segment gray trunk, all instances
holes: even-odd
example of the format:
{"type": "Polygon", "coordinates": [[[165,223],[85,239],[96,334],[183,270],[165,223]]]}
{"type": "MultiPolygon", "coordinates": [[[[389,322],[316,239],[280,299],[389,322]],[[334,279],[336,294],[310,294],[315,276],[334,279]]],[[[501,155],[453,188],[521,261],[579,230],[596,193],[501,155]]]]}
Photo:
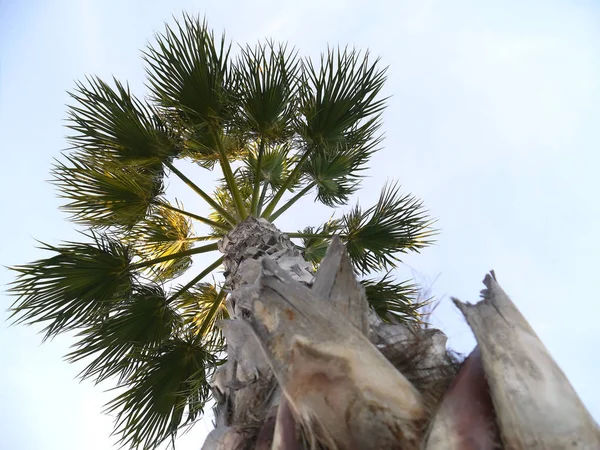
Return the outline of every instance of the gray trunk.
{"type": "Polygon", "coordinates": [[[265,220],[249,218],[224,238],[219,247],[225,255],[226,280],[231,291],[227,301],[232,320],[221,323],[228,345],[228,363],[219,369],[212,383],[216,403],[216,427],[207,439],[202,449],[383,449],[517,449],[600,448],[599,430],[564,376],[514,305],[492,278],[487,277],[483,303],[473,306],[459,305],[476,335],[479,346],[461,367],[446,351],[446,337],[440,331],[398,324],[383,323],[369,307],[342,243],[335,237],[316,275],[289,239],[265,220]]]}

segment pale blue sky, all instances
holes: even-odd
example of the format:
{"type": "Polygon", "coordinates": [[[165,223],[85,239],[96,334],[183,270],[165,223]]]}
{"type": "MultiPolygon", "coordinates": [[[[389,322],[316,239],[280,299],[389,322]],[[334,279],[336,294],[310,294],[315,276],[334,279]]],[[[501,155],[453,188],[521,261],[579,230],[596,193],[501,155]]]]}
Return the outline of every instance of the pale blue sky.
{"type": "MultiPolygon", "coordinates": [[[[1,182],[2,206],[0,264],[8,265],[23,263],[45,256],[34,248],[34,238],[51,243],[76,238],[74,228],[58,209],[60,202],[47,181],[51,162],[64,147],[66,91],[87,73],[129,81],[135,92],[144,95],[144,78],[140,50],[164,22],[183,10],[204,15],[218,32],[224,29],[235,43],[253,42],[266,37],[290,42],[304,55],[316,56],[329,44],[348,44],[369,49],[390,67],[386,93],[392,96],[384,118],[385,150],[375,156],[359,200],[366,206],[375,200],[384,181],[397,178],[406,190],[422,198],[442,230],[437,246],[405,259],[408,265],[399,271],[399,277],[411,276],[411,268],[434,282],[433,293],[442,300],[434,321],[448,333],[451,348],[468,353],[474,341],[464,321],[447,297],[476,301],[484,274],[491,268],[557,360],[596,419],[600,419],[598,293],[595,286],[600,250],[599,158],[600,134],[600,8],[595,1],[346,1],[125,1],[61,0],[52,2],[0,0],[0,150],[5,163],[1,182]]],[[[100,388],[73,380],[79,369],[60,360],[70,341],[64,337],[42,345],[33,328],[0,326],[0,434],[3,448],[19,450],[98,450],[111,448],[111,418],[101,414],[102,404],[111,397],[100,388]]],[[[282,217],[279,226],[288,232],[327,219],[330,210],[313,208],[308,198],[302,204],[303,212],[282,217]]],[[[180,450],[198,449],[210,424],[204,421],[181,440],[180,450]]],[[[197,200],[173,181],[173,191],[191,207],[197,200]]],[[[215,176],[193,171],[202,186],[210,186],[215,176]]],[[[0,283],[5,286],[12,274],[1,268],[0,283]]],[[[11,300],[2,294],[2,311],[11,300]]]]}

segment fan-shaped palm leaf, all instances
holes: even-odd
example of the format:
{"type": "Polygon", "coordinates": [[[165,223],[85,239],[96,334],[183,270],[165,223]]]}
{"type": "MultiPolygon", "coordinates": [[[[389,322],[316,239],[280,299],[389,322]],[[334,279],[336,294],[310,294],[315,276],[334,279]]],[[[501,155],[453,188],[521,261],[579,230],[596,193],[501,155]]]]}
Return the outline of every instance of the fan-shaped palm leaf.
{"type": "MultiPolygon", "coordinates": [[[[299,115],[296,122],[296,131],[303,140],[302,154],[289,176],[262,213],[262,217],[270,217],[289,186],[300,178],[306,162],[315,152],[336,152],[340,150],[356,151],[358,141],[365,143],[379,126],[378,118],[385,105],[385,99],[379,99],[378,96],[385,80],[385,70],[379,70],[376,63],[369,63],[368,54],[362,55],[358,52],[338,49],[337,53],[330,51],[321,58],[321,66],[318,71],[310,60],[306,60],[303,66],[299,91],[299,115]]],[[[352,190],[352,182],[343,184],[341,178],[337,177],[335,184],[330,181],[323,184],[321,197],[332,203],[337,196],[342,204],[352,190]]],[[[334,155],[330,153],[325,161],[332,161],[334,155]]],[[[357,167],[353,167],[351,172],[356,172],[357,167]]]]}
{"type": "Polygon", "coordinates": [[[200,283],[192,288],[188,289],[178,297],[175,303],[185,322],[191,325],[193,329],[204,337],[205,341],[205,347],[211,347],[213,352],[217,352],[223,350],[224,340],[220,328],[215,326],[217,321],[230,318],[225,303],[225,292],[222,288],[210,283],[200,283]]]}
{"type": "Polygon", "coordinates": [[[118,225],[130,228],[146,216],[148,209],[163,190],[162,178],[150,172],[141,171],[137,167],[127,166],[107,159],[101,160],[88,159],[83,155],[77,155],[66,158],[70,165],[57,160],[52,171],[54,184],[58,187],[61,197],[71,201],[61,208],[72,214],[72,218],[77,222],[96,227],[106,227],[118,225]]]}
{"type": "Polygon", "coordinates": [[[174,140],[171,134],[153,110],[130,94],[129,88],[114,80],[116,90],[98,78],[88,78],[88,86],[78,82],[76,91],[69,95],[78,102],[69,108],[70,128],[77,133],[69,138],[78,148],[82,148],[96,159],[109,157],[127,164],[139,164],[159,168],[161,161],[177,155],[181,148],[174,140]]]}
{"type": "Polygon", "coordinates": [[[317,200],[330,207],[347,204],[350,196],[357,190],[363,177],[362,173],[366,168],[372,154],[377,150],[382,138],[376,135],[379,125],[378,119],[373,119],[360,126],[356,127],[347,134],[345,146],[341,145],[334,149],[319,149],[311,153],[309,158],[303,168],[304,176],[309,179],[315,184],[317,191],[317,200]]]}
{"type": "Polygon", "coordinates": [[[391,278],[391,272],[387,272],[380,280],[372,279],[366,279],[360,281],[364,288],[368,302],[381,319],[388,323],[392,317],[404,322],[419,320],[419,309],[423,307],[428,301],[419,301],[419,289],[417,285],[409,281],[397,282],[391,278]]]}
{"type": "MultiPolygon", "coordinates": [[[[302,239],[302,243],[301,247],[303,252],[303,258],[312,263],[315,270],[324,258],[332,236],[340,230],[340,221],[332,219],[317,228],[313,227],[306,227],[303,232],[296,234],[302,239]]],[[[289,235],[294,236],[294,234],[289,235]]]]}
{"type": "MultiPolygon", "coordinates": [[[[270,146],[264,150],[262,160],[260,167],[260,175],[259,182],[267,183],[272,189],[276,189],[280,187],[289,174],[289,166],[295,160],[291,154],[291,150],[290,145],[283,145],[278,145],[270,146]]],[[[240,172],[241,178],[248,180],[253,184],[255,181],[258,164],[258,149],[254,146],[250,146],[250,150],[247,157],[244,160],[245,168],[240,172]]]]}
{"type": "MultiPolygon", "coordinates": [[[[163,206],[162,203],[153,209],[153,213],[142,222],[138,223],[128,236],[138,255],[144,261],[161,258],[165,256],[185,252],[193,247],[195,241],[192,237],[192,224],[183,214],[163,206]]],[[[162,280],[174,278],[182,273],[191,266],[192,261],[190,256],[185,256],[180,258],[164,261],[152,267],[153,274],[162,280]]]]}
{"type": "Polygon", "coordinates": [[[17,322],[32,323],[48,323],[44,330],[47,337],[81,326],[88,325],[104,317],[114,305],[128,298],[131,292],[134,275],[131,271],[131,252],[129,247],[105,236],[92,234],[93,243],[66,243],[62,246],[56,247],[42,243],[41,249],[53,252],[55,256],[12,268],[18,273],[17,280],[11,283],[10,292],[18,297],[11,307],[12,315],[17,322]]]}
{"type": "Polygon", "coordinates": [[[359,180],[359,172],[365,168],[361,167],[369,156],[360,152],[344,151],[336,152],[314,152],[308,160],[303,169],[304,175],[313,182],[317,190],[317,200],[326,205],[331,207],[346,204],[349,198],[357,189],[359,180]]]}
{"type": "Polygon", "coordinates": [[[208,382],[212,372],[219,362],[215,355],[204,348],[201,335],[186,332],[184,335],[172,338],[164,342],[160,347],[139,356],[142,365],[129,377],[126,391],[110,402],[107,406],[107,412],[117,412],[115,432],[121,434],[121,444],[136,448],[150,449],[155,447],[166,438],[175,435],[179,426],[196,418],[209,397],[210,388],[208,382]]]}
{"type": "Polygon", "coordinates": [[[291,130],[290,125],[295,111],[298,74],[299,65],[294,52],[289,52],[284,45],[275,46],[272,42],[265,44],[260,44],[254,48],[248,46],[244,49],[235,66],[239,103],[240,119],[236,124],[239,131],[246,132],[257,138],[272,142],[277,141],[290,136],[291,130]]]}
{"type": "Polygon", "coordinates": [[[363,273],[394,267],[399,260],[397,255],[409,251],[417,251],[433,242],[429,239],[436,233],[431,227],[433,221],[427,217],[427,211],[423,209],[421,201],[409,194],[401,195],[396,184],[384,186],[380,197],[376,205],[364,211],[358,205],[350,212],[341,218],[342,226],[342,237],[345,242],[350,256],[356,268],[363,273]]]}
{"type": "Polygon", "coordinates": [[[169,338],[173,332],[181,323],[181,319],[176,311],[169,305],[164,291],[158,286],[134,286],[131,297],[115,305],[108,316],[86,328],[76,336],[80,339],[74,346],[74,350],[67,355],[67,359],[71,361],[77,361],[91,357],[94,358],[81,373],[82,378],[93,377],[99,382],[118,373],[123,380],[135,370],[135,360],[132,356],[144,351],[144,349],[156,347],[169,338]]]}
{"type": "Polygon", "coordinates": [[[206,131],[208,137],[215,129],[220,129],[226,119],[230,115],[232,90],[230,70],[228,64],[230,45],[226,45],[224,35],[219,44],[215,40],[214,33],[208,29],[206,22],[184,15],[183,24],[176,22],[175,30],[167,27],[165,33],[157,35],[156,47],[149,47],[145,54],[145,59],[149,67],[147,71],[152,92],[156,100],[164,107],[179,115],[186,125],[197,134],[206,131]]]}
{"type": "Polygon", "coordinates": [[[385,70],[377,69],[377,61],[370,63],[368,54],[362,55],[356,50],[338,49],[337,53],[332,51],[321,57],[321,66],[318,71],[310,60],[306,60],[303,81],[300,90],[300,97],[302,116],[299,123],[299,133],[312,146],[328,148],[336,148],[341,144],[346,147],[346,138],[349,131],[356,128],[362,120],[374,116],[378,116],[385,106],[385,100],[377,98],[385,80],[385,70]]]}

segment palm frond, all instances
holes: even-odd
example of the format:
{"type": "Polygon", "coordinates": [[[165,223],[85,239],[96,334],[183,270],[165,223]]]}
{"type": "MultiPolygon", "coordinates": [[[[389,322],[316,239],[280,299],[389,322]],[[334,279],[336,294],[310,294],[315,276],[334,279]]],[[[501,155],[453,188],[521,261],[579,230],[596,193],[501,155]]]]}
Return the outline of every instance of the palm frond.
{"type": "Polygon", "coordinates": [[[300,233],[302,241],[301,249],[305,260],[312,263],[314,268],[316,269],[323,259],[330,244],[331,237],[339,231],[341,227],[340,221],[332,218],[329,221],[317,227],[307,227],[300,233]]]}
{"type": "Polygon", "coordinates": [[[350,132],[358,127],[363,120],[377,118],[385,106],[385,99],[379,99],[378,96],[385,80],[385,69],[381,70],[377,67],[378,60],[371,64],[368,53],[362,55],[357,50],[338,49],[337,52],[331,50],[321,57],[321,67],[317,70],[310,60],[305,60],[302,82],[300,86],[300,108],[302,115],[298,123],[298,131],[310,147],[323,148],[335,148],[347,146],[346,140],[350,132]]]}
{"type": "MultiPolygon", "coordinates": [[[[193,233],[191,221],[180,213],[164,207],[156,206],[151,214],[143,221],[137,224],[127,238],[143,262],[187,251],[193,247],[195,241],[191,239],[193,233]]],[[[152,267],[152,273],[160,280],[165,280],[177,277],[188,269],[192,263],[191,256],[185,256],[181,258],[164,261],[152,267]]]]}
{"type": "Polygon", "coordinates": [[[380,126],[378,119],[371,119],[349,131],[346,135],[345,143],[333,149],[327,148],[319,148],[312,152],[302,170],[304,177],[310,179],[317,187],[317,196],[316,200],[330,207],[346,205],[350,197],[358,188],[363,176],[363,171],[367,169],[367,165],[373,153],[377,151],[382,138],[376,134],[380,126]]]}
{"type": "Polygon", "coordinates": [[[219,43],[215,39],[214,33],[208,29],[206,22],[184,15],[183,24],[177,21],[174,28],[167,27],[164,33],[156,36],[156,47],[149,46],[144,56],[148,65],[147,72],[149,79],[149,86],[155,99],[165,108],[178,116],[196,135],[201,134],[208,136],[216,129],[220,129],[228,116],[231,108],[232,83],[229,62],[230,45],[226,44],[224,34],[219,43]]]}
{"type": "Polygon", "coordinates": [[[87,359],[93,356],[93,359],[79,375],[83,378],[95,378],[97,382],[118,374],[122,380],[135,371],[136,355],[149,349],[155,348],[170,338],[172,334],[181,324],[181,318],[174,308],[169,305],[163,289],[158,286],[143,286],[135,285],[131,297],[111,307],[110,314],[100,321],[94,323],[77,334],[78,342],[73,346],[74,350],[67,355],[67,359],[72,362],[87,359]]]}
{"type": "MultiPolygon", "coordinates": [[[[226,212],[240,220],[238,211],[232,194],[227,185],[222,181],[220,186],[215,189],[213,193],[213,198],[226,212]]],[[[249,210],[252,193],[252,186],[247,178],[239,176],[239,171],[235,171],[238,175],[236,178],[237,186],[246,209],[249,210]]],[[[214,211],[209,214],[209,219],[222,224],[228,223],[222,214],[217,211],[214,211]]],[[[212,233],[215,237],[222,237],[227,233],[223,230],[213,228],[212,233]]]]}
{"type": "Polygon", "coordinates": [[[236,80],[236,86],[238,91],[240,120],[236,122],[238,131],[248,133],[255,138],[260,138],[270,142],[279,141],[290,136],[291,130],[290,126],[295,112],[299,67],[295,52],[287,50],[285,45],[276,46],[273,42],[265,44],[260,44],[253,48],[249,46],[244,48],[235,66],[236,80]]]}
{"type": "Polygon", "coordinates": [[[204,129],[200,131],[188,130],[183,133],[185,137],[183,144],[184,148],[181,155],[189,158],[200,166],[211,171],[220,160],[221,156],[217,148],[218,144],[216,138],[220,139],[222,145],[227,159],[232,162],[242,159],[247,155],[247,149],[244,140],[235,132],[217,134],[208,132],[204,129]]]}
{"type": "Polygon", "coordinates": [[[87,86],[82,83],[77,83],[77,89],[69,95],[78,103],[69,108],[69,127],[77,133],[68,138],[78,148],[82,148],[96,159],[108,157],[127,164],[135,164],[157,168],[162,160],[176,156],[181,148],[155,111],[137,99],[130,93],[129,88],[114,80],[115,90],[99,78],[87,78],[87,86]]]}
{"type": "Polygon", "coordinates": [[[113,160],[96,160],[87,158],[83,155],[76,154],[65,157],[69,165],[57,160],[52,170],[53,182],[58,188],[61,197],[70,201],[61,208],[71,214],[72,219],[77,222],[94,227],[124,226],[129,229],[145,217],[150,206],[163,190],[162,178],[153,173],[140,170],[136,167],[123,165],[113,160]]]}
{"type": "Polygon", "coordinates": [[[179,427],[195,419],[201,414],[210,394],[209,380],[215,367],[219,364],[218,358],[211,352],[206,350],[199,335],[189,332],[165,341],[161,346],[145,354],[140,354],[140,366],[129,378],[126,386],[127,390],[107,404],[107,413],[117,412],[115,434],[121,434],[120,444],[131,448],[154,449],[168,437],[175,437],[179,427]]]}
{"type": "Polygon", "coordinates": [[[200,283],[180,294],[175,303],[180,311],[184,321],[204,337],[205,347],[210,347],[214,353],[224,349],[224,339],[220,329],[216,324],[219,320],[228,319],[229,315],[225,303],[225,293],[220,286],[209,283],[200,283]]]}
{"type": "Polygon", "coordinates": [[[398,254],[410,251],[418,251],[432,243],[430,238],[437,233],[431,227],[433,222],[427,215],[427,211],[423,208],[422,201],[409,194],[401,195],[397,184],[386,184],[376,205],[364,211],[357,205],[348,214],[344,214],[341,219],[342,227],[342,235],[351,259],[359,272],[365,273],[393,268],[399,260],[398,254]]]}
{"type": "MultiPolygon", "coordinates": [[[[281,145],[275,145],[269,146],[264,149],[262,158],[259,182],[267,184],[270,189],[277,189],[282,186],[285,179],[289,176],[290,170],[290,165],[294,162],[294,158],[291,154],[291,147],[286,144],[281,145]]],[[[238,171],[240,182],[242,179],[253,185],[256,177],[256,171],[258,164],[258,149],[256,145],[250,145],[247,156],[243,160],[244,165],[240,171],[238,171]]]]}
{"type": "Polygon", "coordinates": [[[57,247],[42,243],[40,248],[55,253],[52,257],[36,261],[29,264],[12,267],[18,274],[16,280],[10,284],[9,292],[18,297],[11,307],[11,316],[19,323],[33,324],[38,323],[47,324],[44,330],[47,338],[62,332],[93,323],[104,317],[114,305],[129,297],[131,292],[134,275],[130,269],[132,255],[129,247],[115,240],[102,235],[91,234],[92,243],[81,243],[67,242],[63,246],[57,247]]]}
{"type": "Polygon", "coordinates": [[[364,289],[369,304],[383,321],[388,322],[393,318],[402,322],[418,322],[420,316],[419,311],[428,301],[419,301],[419,287],[410,281],[406,281],[398,282],[392,279],[391,272],[387,272],[381,279],[365,279],[360,281],[364,289]]]}

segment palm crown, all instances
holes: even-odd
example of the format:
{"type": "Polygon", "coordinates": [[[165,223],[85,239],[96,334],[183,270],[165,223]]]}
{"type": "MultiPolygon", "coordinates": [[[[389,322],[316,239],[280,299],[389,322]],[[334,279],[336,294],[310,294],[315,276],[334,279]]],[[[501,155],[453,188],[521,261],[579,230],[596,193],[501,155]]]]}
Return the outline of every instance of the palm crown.
{"type": "MultiPolygon", "coordinates": [[[[244,48],[234,57],[224,37],[218,40],[203,21],[188,16],[156,38],[156,43],[145,51],[150,96],[146,101],[134,96],[126,84],[90,77],[75,87],[69,112],[72,148],[53,166],[53,179],[73,221],[86,227],[83,242],[68,242],[57,246],[41,244],[51,257],[13,268],[18,274],[10,289],[17,298],[11,309],[17,322],[43,324],[46,338],[67,331],[76,331],[76,340],[67,359],[87,361],[80,376],[100,381],[113,378],[123,390],[107,407],[117,414],[116,427],[123,445],[151,447],[198,417],[210,395],[208,381],[213,370],[223,362],[224,339],[215,323],[226,317],[225,286],[204,282],[224,261],[219,255],[209,267],[193,270],[192,255],[218,251],[217,241],[251,215],[273,222],[303,197],[312,193],[316,201],[331,207],[346,206],[357,189],[372,154],[380,148],[380,118],[386,102],[380,95],[386,73],[367,55],[351,49],[328,50],[317,63],[298,57],[295,51],[272,42],[244,48]],[[207,203],[212,211],[206,218],[165,197],[165,178],[170,175],[178,177],[207,203]],[[224,177],[212,193],[203,191],[174,164],[178,160],[188,160],[208,170],[220,168],[224,177]]],[[[417,288],[411,282],[397,282],[390,276],[403,252],[416,251],[429,244],[434,231],[419,199],[401,194],[396,184],[387,184],[376,204],[367,208],[357,206],[323,224],[287,234],[298,242],[306,260],[318,267],[332,235],[338,235],[346,245],[356,272],[361,274],[369,302],[383,320],[418,320],[417,288]]]]}

